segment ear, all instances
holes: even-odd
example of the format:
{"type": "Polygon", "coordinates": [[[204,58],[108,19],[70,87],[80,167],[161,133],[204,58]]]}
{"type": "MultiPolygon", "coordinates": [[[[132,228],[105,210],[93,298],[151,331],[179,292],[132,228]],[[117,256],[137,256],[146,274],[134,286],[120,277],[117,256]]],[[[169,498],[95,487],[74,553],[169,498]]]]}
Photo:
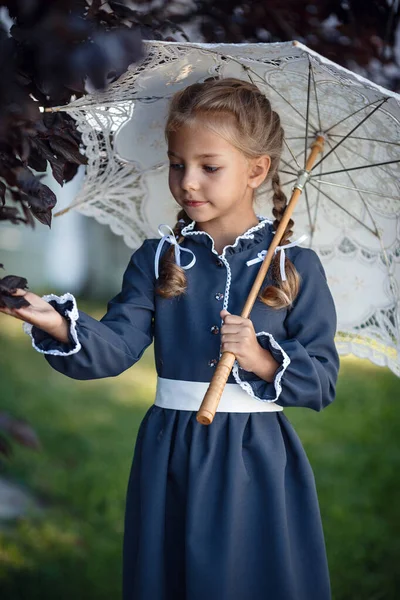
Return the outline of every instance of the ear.
{"type": "Polygon", "coordinates": [[[249,187],[255,189],[259,187],[263,182],[267,176],[270,169],[271,163],[271,159],[269,155],[262,155],[251,160],[250,164],[248,182],[249,187]]]}

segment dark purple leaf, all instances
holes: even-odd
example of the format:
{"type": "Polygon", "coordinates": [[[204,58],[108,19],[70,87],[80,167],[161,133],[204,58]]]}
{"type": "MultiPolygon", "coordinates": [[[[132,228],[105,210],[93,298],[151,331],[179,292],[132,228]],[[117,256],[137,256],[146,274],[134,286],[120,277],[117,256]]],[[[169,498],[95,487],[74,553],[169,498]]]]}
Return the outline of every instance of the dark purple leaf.
{"type": "Polygon", "coordinates": [[[51,149],[47,141],[43,140],[39,138],[34,139],[34,144],[39,154],[44,158],[49,161],[50,161],[54,158],[54,154],[51,149]]]}
{"type": "Polygon", "coordinates": [[[64,160],[57,158],[52,157],[54,158],[50,161],[52,172],[52,173],[57,182],[62,186],[64,185],[64,171],[66,163],[64,160]]]}
{"type": "Polygon", "coordinates": [[[33,146],[30,153],[28,161],[28,166],[38,172],[45,172],[47,168],[47,159],[41,155],[40,151],[39,151],[33,146]]]}
{"type": "Polygon", "coordinates": [[[67,163],[65,164],[64,173],[64,179],[66,183],[72,180],[76,174],[80,166],[75,163],[67,163]]]}
{"type": "Polygon", "coordinates": [[[37,210],[33,208],[30,209],[32,213],[38,221],[45,225],[46,225],[50,228],[51,227],[52,217],[52,213],[50,209],[46,210],[37,210]]]}
{"type": "Polygon", "coordinates": [[[114,12],[119,17],[123,19],[129,18],[130,20],[135,21],[141,17],[143,17],[143,13],[139,13],[139,12],[127,7],[123,2],[113,1],[114,0],[109,0],[108,3],[110,7],[114,12]]]}
{"type": "Polygon", "coordinates": [[[41,184],[39,178],[32,173],[29,168],[21,165],[16,167],[12,169],[12,173],[14,177],[14,184],[18,187],[25,193],[29,195],[35,195],[39,193],[40,187],[44,184],[41,184]]]}
{"type": "Polygon", "coordinates": [[[41,192],[39,196],[28,196],[28,207],[37,220],[46,225],[51,226],[51,221],[52,215],[51,211],[54,206],[55,200],[55,196],[53,192],[46,186],[42,186],[41,192]]]}
{"type": "Polygon", "coordinates": [[[87,164],[87,157],[79,152],[79,148],[77,143],[73,144],[66,140],[59,137],[53,137],[49,139],[50,146],[55,153],[70,162],[78,164],[87,164]]]}

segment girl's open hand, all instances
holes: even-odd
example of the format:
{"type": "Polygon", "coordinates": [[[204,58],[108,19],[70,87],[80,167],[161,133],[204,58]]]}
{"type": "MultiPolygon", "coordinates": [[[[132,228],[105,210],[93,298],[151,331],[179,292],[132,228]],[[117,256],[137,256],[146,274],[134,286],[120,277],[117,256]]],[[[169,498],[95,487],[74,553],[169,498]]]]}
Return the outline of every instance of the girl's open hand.
{"type": "Polygon", "coordinates": [[[68,342],[68,323],[49,303],[33,293],[22,289],[18,289],[11,295],[16,296],[23,296],[29,302],[29,306],[18,308],[0,308],[0,312],[4,313],[31,324],[45,331],[51,335],[64,342],[68,342]]]}
{"type": "Polygon", "coordinates": [[[262,348],[257,339],[254,329],[252,321],[243,317],[230,314],[227,310],[222,310],[220,315],[224,322],[221,331],[222,352],[230,352],[234,354],[241,368],[254,373],[266,381],[272,381],[279,364],[273,357],[269,351],[262,348]]]}

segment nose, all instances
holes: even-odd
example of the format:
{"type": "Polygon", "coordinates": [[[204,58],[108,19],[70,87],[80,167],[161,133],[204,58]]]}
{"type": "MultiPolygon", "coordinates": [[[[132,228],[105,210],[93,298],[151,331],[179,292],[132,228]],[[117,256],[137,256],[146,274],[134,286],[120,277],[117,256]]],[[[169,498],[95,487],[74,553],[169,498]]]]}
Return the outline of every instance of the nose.
{"type": "Polygon", "coordinates": [[[196,176],[195,170],[193,169],[186,168],[182,176],[181,182],[181,186],[183,190],[187,191],[192,190],[198,190],[199,188],[199,184],[198,179],[196,176]]]}

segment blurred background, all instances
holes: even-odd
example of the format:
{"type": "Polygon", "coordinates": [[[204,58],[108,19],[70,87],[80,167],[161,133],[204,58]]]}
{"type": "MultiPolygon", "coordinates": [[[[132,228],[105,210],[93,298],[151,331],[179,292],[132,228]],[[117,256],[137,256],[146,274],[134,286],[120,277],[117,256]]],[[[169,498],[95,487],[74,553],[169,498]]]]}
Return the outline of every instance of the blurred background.
{"type": "MultiPolygon", "coordinates": [[[[36,452],[11,440],[7,458],[0,458],[0,598],[10,600],[116,599],[120,597],[122,534],[125,493],[137,431],[144,414],[153,401],[156,381],[151,347],[138,364],[115,380],[80,382],[67,379],[51,369],[40,354],[33,350],[19,322],[0,314],[0,411],[30,424],[41,445],[36,452]]],[[[304,409],[287,409],[287,415],[300,436],[315,473],[325,533],[334,600],[397,600],[400,596],[400,522],[399,447],[400,413],[400,381],[390,371],[352,357],[343,357],[336,401],[320,414],[304,409]]],[[[242,2],[233,1],[159,2],[104,2],[100,4],[122,21],[119,5],[134,10],[143,37],[207,42],[282,41],[297,39],[318,52],[392,90],[400,91],[400,37],[398,0],[297,1],[293,0],[242,2]]],[[[69,290],[78,296],[80,307],[98,319],[105,313],[106,301],[120,290],[121,278],[132,251],[106,227],[74,211],[53,219],[51,230],[39,222],[33,229],[22,224],[0,223],[0,262],[6,266],[6,272],[26,277],[35,293],[63,293],[69,290]]],[[[80,165],[73,179],[61,187],[49,168],[42,182],[56,194],[58,211],[70,203],[83,181],[85,167],[80,165]]],[[[0,21],[8,28],[14,23],[9,3],[0,1],[0,21]]],[[[48,2],[16,2],[28,12],[34,7],[45,12],[48,2]]]]}

